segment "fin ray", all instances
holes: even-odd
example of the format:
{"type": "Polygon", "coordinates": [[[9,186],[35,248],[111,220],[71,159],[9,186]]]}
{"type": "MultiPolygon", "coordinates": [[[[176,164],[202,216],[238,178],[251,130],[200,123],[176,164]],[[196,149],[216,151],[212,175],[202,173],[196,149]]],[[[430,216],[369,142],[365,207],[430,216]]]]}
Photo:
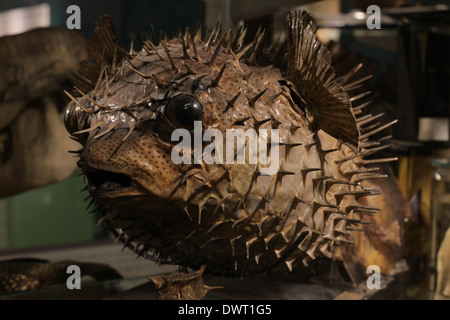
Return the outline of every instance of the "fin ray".
{"type": "Polygon", "coordinates": [[[288,68],[287,75],[307,102],[308,111],[312,114],[315,125],[351,148],[356,154],[359,150],[359,142],[360,130],[351,106],[351,101],[346,91],[335,79],[335,71],[331,64],[332,57],[325,45],[316,37],[317,23],[306,11],[297,11],[293,10],[287,12],[288,42],[288,68]]]}

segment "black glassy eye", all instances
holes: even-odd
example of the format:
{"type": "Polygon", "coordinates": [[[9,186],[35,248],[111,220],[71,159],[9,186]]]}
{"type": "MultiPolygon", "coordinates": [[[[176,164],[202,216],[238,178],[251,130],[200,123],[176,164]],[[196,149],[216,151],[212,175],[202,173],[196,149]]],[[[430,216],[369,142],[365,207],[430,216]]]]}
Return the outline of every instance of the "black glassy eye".
{"type": "MultiPolygon", "coordinates": [[[[89,117],[91,116],[74,103],[70,102],[66,107],[64,114],[64,123],[67,131],[72,135],[76,132],[89,128],[90,122],[89,117]]],[[[80,135],[75,135],[79,138],[83,136],[80,135]]]]}
{"type": "Polygon", "coordinates": [[[174,97],[167,103],[164,113],[171,123],[177,127],[193,128],[194,121],[202,120],[203,116],[203,108],[201,104],[193,97],[189,95],[182,94],[174,97]]]}

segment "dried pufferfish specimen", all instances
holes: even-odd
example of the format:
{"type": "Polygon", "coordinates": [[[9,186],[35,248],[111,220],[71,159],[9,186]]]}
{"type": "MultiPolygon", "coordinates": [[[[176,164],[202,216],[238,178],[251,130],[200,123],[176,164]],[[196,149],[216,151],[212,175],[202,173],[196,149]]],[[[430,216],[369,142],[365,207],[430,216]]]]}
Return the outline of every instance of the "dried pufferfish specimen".
{"type": "Polygon", "coordinates": [[[102,222],[117,232],[118,238],[138,253],[164,264],[169,263],[197,269],[204,265],[208,273],[224,275],[248,275],[280,267],[291,270],[297,266],[308,265],[319,256],[332,258],[334,249],[342,243],[352,243],[352,231],[358,230],[363,215],[377,212],[377,208],[360,203],[358,199],[381,193],[367,181],[385,176],[366,165],[392,161],[396,158],[376,159],[366,157],[389,146],[381,144],[389,136],[373,142],[370,138],[396,122],[380,125],[374,122],[380,115],[363,115],[362,110],[367,103],[357,104],[362,95],[350,97],[349,92],[366,79],[350,80],[360,65],[341,78],[336,78],[331,62],[331,54],[316,36],[317,24],[306,12],[288,11],[287,16],[287,47],[266,40],[266,33],[260,30],[250,44],[244,46],[245,30],[233,37],[230,32],[222,33],[218,27],[204,39],[200,31],[161,41],[158,47],[149,40],[143,41],[143,50],[127,52],[115,46],[110,20],[103,19],[92,41],[99,48],[93,58],[94,64],[83,65],[80,84],[70,96],[72,100],[67,108],[65,119],[68,130],[82,145],[79,164],[89,181],[88,189],[103,214],[102,222]],[[202,130],[216,129],[224,134],[227,129],[279,129],[279,160],[275,175],[263,175],[261,169],[269,165],[260,163],[230,164],[205,163],[175,164],[171,158],[172,150],[178,141],[171,141],[171,133],[178,128],[193,130],[195,121],[202,121],[202,130]],[[96,74],[100,74],[97,80],[88,82],[96,74]]]}

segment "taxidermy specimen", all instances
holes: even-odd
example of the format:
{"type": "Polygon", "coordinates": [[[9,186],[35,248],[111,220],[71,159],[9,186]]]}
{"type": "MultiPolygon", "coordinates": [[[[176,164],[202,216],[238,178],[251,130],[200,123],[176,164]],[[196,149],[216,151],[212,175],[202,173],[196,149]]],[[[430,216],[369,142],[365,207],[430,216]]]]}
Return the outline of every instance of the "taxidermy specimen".
{"type": "MultiPolygon", "coordinates": [[[[196,269],[206,266],[205,273],[230,276],[244,276],[281,268],[287,271],[310,264],[318,257],[349,259],[369,253],[369,245],[343,250],[341,246],[358,242],[359,235],[373,215],[379,212],[380,190],[372,181],[385,177],[375,165],[396,160],[396,158],[373,158],[373,154],[390,146],[382,143],[390,136],[372,139],[395,122],[380,124],[375,121],[382,115],[363,114],[363,109],[368,103],[360,103],[363,93],[352,97],[351,92],[367,79],[351,80],[361,66],[357,66],[341,77],[336,77],[332,63],[332,55],[316,36],[317,24],[307,12],[289,11],[287,15],[287,43],[270,42],[264,30],[259,30],[253,41],[247,44],[244,29],[236,35],[216,29],[206,35],[188,30],[173,39],[165,38],[157,45],[150,40],[141,39],[142,51],[120,49],[116,44],[111,21],[104,17],[91,41],[91,61],[82,65],[75,89],[67,93],[72,100],[67,106],[65,120],[67,129],[81,145],[79,165],[88,180],[88,189],[103,216],[102,221],[127,245],[139,254],[164,264],[168,263],[196,269]],[[279,156],[275,174],[262,174],[268,163],[208,163],[199,160],[194,152],[187,155],[190,161],[176,165],[172,159],[173,149],[179,142],[171,137],[174,130],[182,128],[193,132],[195,121],[201,121],[202,130],[216,129],[225,136],[226,130],[277,129],[279,133],[277,148],[279,156]]],[[[266,138],[270,155],[271,133],[266,138]]],[[[370,259],[360,258],[363,264],[370,259]]]]}

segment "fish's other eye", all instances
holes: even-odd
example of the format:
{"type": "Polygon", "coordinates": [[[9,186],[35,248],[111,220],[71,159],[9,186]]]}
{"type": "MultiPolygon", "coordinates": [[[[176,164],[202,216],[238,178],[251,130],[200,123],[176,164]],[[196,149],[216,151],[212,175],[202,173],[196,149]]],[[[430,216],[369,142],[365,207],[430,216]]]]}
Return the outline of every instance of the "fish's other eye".
{"type": "Polygon", "coordinates": [[[203,116],[203,108],[201,104],[195,98],[190,95],[184,94],[180,94],[170,99],[165,108],[164,114],[167,118],[174,126],[189,129],[193,128],[194,124],[194,121],[202,120],[203,116]]]}
{"type": "MultiPolygon", "coordinates": [[[[77,105],[73,102],[70,102],[66,107],[64,113],[64,124],[67,131],[72,135],[78,131],[81,131],[89,128],[90,123],[89,114],[83,110],[77,105]]],[[[81,137],[80,134],[76,136],[81,137]]]]}

